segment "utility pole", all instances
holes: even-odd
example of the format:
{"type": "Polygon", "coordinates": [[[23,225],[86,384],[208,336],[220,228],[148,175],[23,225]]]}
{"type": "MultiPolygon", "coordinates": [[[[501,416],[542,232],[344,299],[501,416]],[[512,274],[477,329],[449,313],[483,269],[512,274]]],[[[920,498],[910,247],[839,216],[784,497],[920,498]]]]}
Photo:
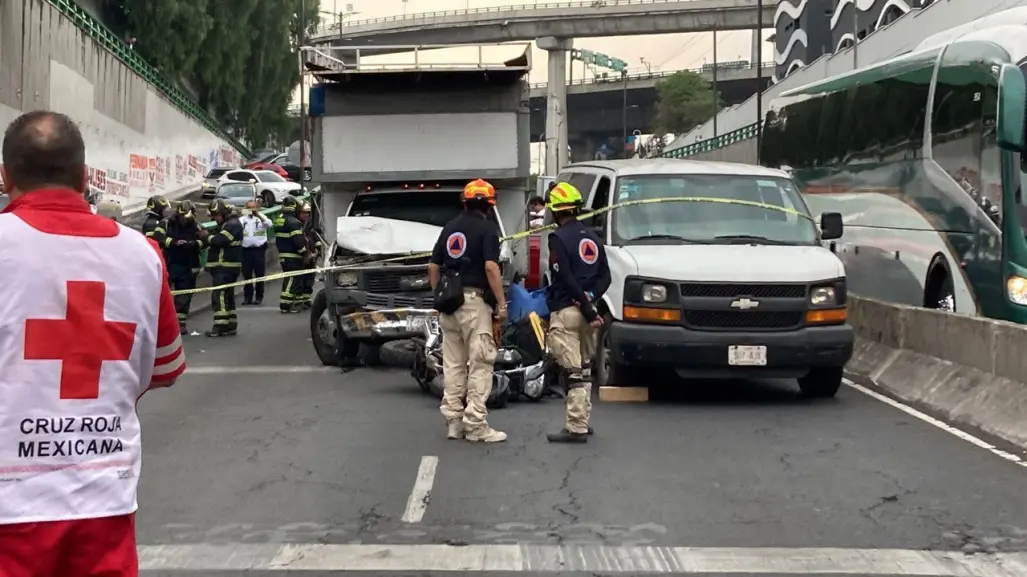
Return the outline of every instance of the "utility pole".
{"type": "Polygon", "coordinates": [[[301,0],[300,5],[300,16],[299,20],[300,26],[297,51],[300,59],[300,112],[299,116],[301,125],[299,146],[300,180],[304,180],[306,166],[307,119],[305,81],[306,77],[304,67],[304,56],[303,49],[306,43],[306,0],[301,0]]]}
{"type": "MultiPolygon", "coordinates": [[[[759,151],[762,139],[763,117],[763,113],[762,98],[763,94],[762,71],[762,45],[763,41],[762,37],[763,23],[763,0],[757,0],[757,34],[755,38],[757,44],[756,48],[757,84],[757,119],[756,133],[757,163],[759,159],[759,151]]],[[[852,8],[855,9],[855,3],[852,8]]]]}
{"type": "Polygon", "coordinates": [[[627,124],[628,102],[628,79],[627,70],[623,69],[621,72],[623,81],[622,96],[622,136],[623,158],[628,158],[627,153],[627,124]]]}
{"type": "Polygon", "coordinates": [[[713,103],[713,138],[717,138],[718,132],[717,118],[719,111],[719,106],[717,88],[718,67],[717,48],[717,31],[713,29],[713,62],[712,81],[713,103]]]}

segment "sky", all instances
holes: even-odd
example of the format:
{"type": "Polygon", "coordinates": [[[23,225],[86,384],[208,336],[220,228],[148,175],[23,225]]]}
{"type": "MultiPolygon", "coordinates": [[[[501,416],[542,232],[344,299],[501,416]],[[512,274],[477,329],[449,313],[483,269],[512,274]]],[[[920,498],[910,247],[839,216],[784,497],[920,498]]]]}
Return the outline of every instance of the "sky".
{"type": "MultiPolygon", "coordinates": [[[[714,33],[701,33],[619,37],[581,38],[574,40],[574,47],[602,53],[626,61],[631,72],[654,71],[669,71],[697,68],[713,60],[714,33]]],[[[339,12],[346,13],[350,5],[354,14],[345,16],[346,20],[358,20],[414,13],[516,5],[543,5],[560,0],[405,0],[321,0],[322,21],[329,22],[337,21],[339,12]]],[[[749,30],[716,33],[717,56],[719,61],[751,60],[752,48],[752,34],[749,30]]],[[[476,48],[444,50],[422,59],[426,62],[464,61],[477,58],[476,48]]],[[[545,82],[547,78],[547,53],[533,46],[531,82],[545,82]]],[[[572,62],[570,75],[575,79],[594,76],[595,70],[586,70],[582,62],[572,62]]],[[[410,56],[390,55],[366,59],[369,63],[410,61],[410,56]]],[[[763,48],[763,61],[773,60],[773,46],[767,42],[763,48]]],[[[500,54],[494,49],[484,56],[493,63],[511,53],[500,54]]],[[[764,37],[769,36],[773,31],[764,30],[764,37]]]]}

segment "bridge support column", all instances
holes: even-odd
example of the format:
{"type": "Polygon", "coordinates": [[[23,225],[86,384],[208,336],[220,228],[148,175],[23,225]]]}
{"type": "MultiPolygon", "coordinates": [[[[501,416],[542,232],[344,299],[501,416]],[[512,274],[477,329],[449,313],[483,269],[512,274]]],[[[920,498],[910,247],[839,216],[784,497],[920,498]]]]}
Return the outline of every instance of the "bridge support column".
{"type": "Polygon", "coordinates": [[[569,156],[568,150],[567,97],[567,74],[568,52],[573,44],[572,39],[546,37],[535,40],[540,49],[548,51],[548,69],[546,127],[546,175],[555,175],[568,164],[569,156]]]}

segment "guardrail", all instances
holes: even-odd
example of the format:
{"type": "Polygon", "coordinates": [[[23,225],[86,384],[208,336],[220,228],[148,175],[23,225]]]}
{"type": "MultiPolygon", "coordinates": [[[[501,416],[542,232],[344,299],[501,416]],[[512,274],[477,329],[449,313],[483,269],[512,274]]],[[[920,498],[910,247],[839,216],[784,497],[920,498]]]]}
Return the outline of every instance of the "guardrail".
{"type": "Polygon", "coordinates": [[[116,57],[144,80],[160,92],[177,108],[200,123],[205,128],[233,146],[244,158],[253,155],[248,148],[225,131],[185,94],[134,51],[112,31],[94,18],[72,0],[47,0],[91,38],[116,57]]]}
{"type": "Polygon", "coordinates": [[[339,35],[345,28],[408,20],[412,22],[442,17],[472,14],[492,14],[506,12],[515,12],[529,10],[541,10],[567,8],[602,8],[614,6],[679,3],[683,0],[580,0],[576,1],[550,2],[537,2],[526,4],[441,11],[424,12],[367,19],[336,22],[318,27],[312,38],[339,35]]]}
{"type": "MultiPolygon", "coordinates": [[[[645,69],[637,69],[633,72],[629,71],[627,75],[627,81],[670,77],[679,72],[691,72],[699,74],[712,74],[712,68],[696,68],[666,71],[649,71],[645,69]]],[[[567,85],[581,85],[615,83],[622,83],[626,77],[612,72],[609,76],[574,79],[567,85]]],[[[751,63],[746,66],[734,66],[717,69],[722,72],[731,72],[741,70],[752,70],[758,67],[751,63]]],[[[546,87],[548,82],[540,82],[529,85],[533,89],[546,87]]],[[[776,66],[773,62],[764,62],[762,68],[772,68],[776,66]]]]}
{"type": "Polygon", "coordinates": [[[757,130],[758,123],[754,123],[730,132],[719,135],[717,137],[704,140],[687,145],[683,147],[663,152],[659,157],[670,158],[684,158],[707,152],[731,145],[751,138],[755,138],[757,130]]]}

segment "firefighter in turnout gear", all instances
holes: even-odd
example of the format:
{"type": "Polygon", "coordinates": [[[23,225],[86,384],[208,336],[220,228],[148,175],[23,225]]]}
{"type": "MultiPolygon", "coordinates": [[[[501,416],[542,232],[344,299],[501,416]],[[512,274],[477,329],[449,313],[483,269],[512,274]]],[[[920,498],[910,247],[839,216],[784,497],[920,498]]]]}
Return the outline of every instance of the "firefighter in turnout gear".
{"type": "MultiPolygon", "coordinates": [[[[212,218],[217,224],[216,230],[208,237],[207,242],[210,247],[208,253],[207,268],[212,277],[212,286],[219,286],[236,282],[241,272],[243,227],[233,209],[222,200],[215,200],[209,204],[208,209],[212,218]]],[[[214,311],[214,320],[213,329],[205,334],[210,337],[231,336],[236,334],[238,325],[235,301],[235,288],[217,289],[212,291],[212,307],[214,311]]]]}
{"type": "MultiPolygon", "coordinates": [[[[300,208],[299,219],[303,226],[303,233],[306,250],[304,254],[303,269],[315,269],[322,250],[321,233],[311,217],[311,207],[309,203],[304,202],[300,208]]],[[[315,273],[308,273],[297,278],[297,285],[293,290],[295,299],[294,303],[303,309],[308,309],[312,307],[313,291],[315,280],[315,273]]]]}
{"type": "Polygon", "coordinates": [[[593,431],[589,424],[591,405],[591,363],[595,350],[595,331],[603,322],[595,305],[610,286],[611,275],[602,240],[575,217],[583,205],[582,195],[575,187],[565,182],[560,182],[549,191],[548,206],[558,226],[548,239],[551,281],[545,297],[551,314],[547,343],[549,350],[561,369],[561,376],[567,388],[565,426],[560,432],[547,435],[548,441],[558,443],[584,443],[593,431]]]}
{"type": "MultiPolygon", "coordinates": [[[[174,291],[195,289],[197,276],[201,270],[201,252],[207,245],[208,234],[195,219],[196,211],[193,202],[186,200],[178,203],[174,213],[161,225],[167,233],[164,248],[170,283],[174,291]]],[[[175,307],[182,335],[187,334],[187,321],[193,294],[174,295],[175,307]]]]}
{"type": "Polygon", "coordinates": [[[154,195],[149,198],[146,205],[146,212],[144,221],[141,230],[146,237],[151,238],[162,248],[166,248],[166,231],[163,227],[163,222],[170,207],[169,201],[163,195],[154,195]]]}
{"type": "Polygon", "coordinates": [[[442,331],[444,390],[440,411],[447,421],[447,438],[489,443],[506,441],[507,434],[491,428],[488,424],[486,402],[490,394],[497,348],[493,330],[493,314],[500,323],[507,318],[507,305],[499,263],[500,242],[498,226],[487,218],[497,201],[494,186],[479,178],[465,186],[462,196],[465,211],[444,227],[433,249],[429,267],[429,280],[434,293],[442,331]]]}
{"type": "MultiPolygon", "coordinates": [[[[303,270],[307,251],[302,222],[296,217],[300,210],[300,204],[298,200],[291,196],[284,199],[281,206],[281,210],[274,222],[275,236],[275,242],[283,272],[289,272],[303,270]]],[[[285,313],[297,313],[302,311],[302,298],[300,293],[302,282],[295,277],[284,278],[280,298],[280,312],[285,313]]]]}

